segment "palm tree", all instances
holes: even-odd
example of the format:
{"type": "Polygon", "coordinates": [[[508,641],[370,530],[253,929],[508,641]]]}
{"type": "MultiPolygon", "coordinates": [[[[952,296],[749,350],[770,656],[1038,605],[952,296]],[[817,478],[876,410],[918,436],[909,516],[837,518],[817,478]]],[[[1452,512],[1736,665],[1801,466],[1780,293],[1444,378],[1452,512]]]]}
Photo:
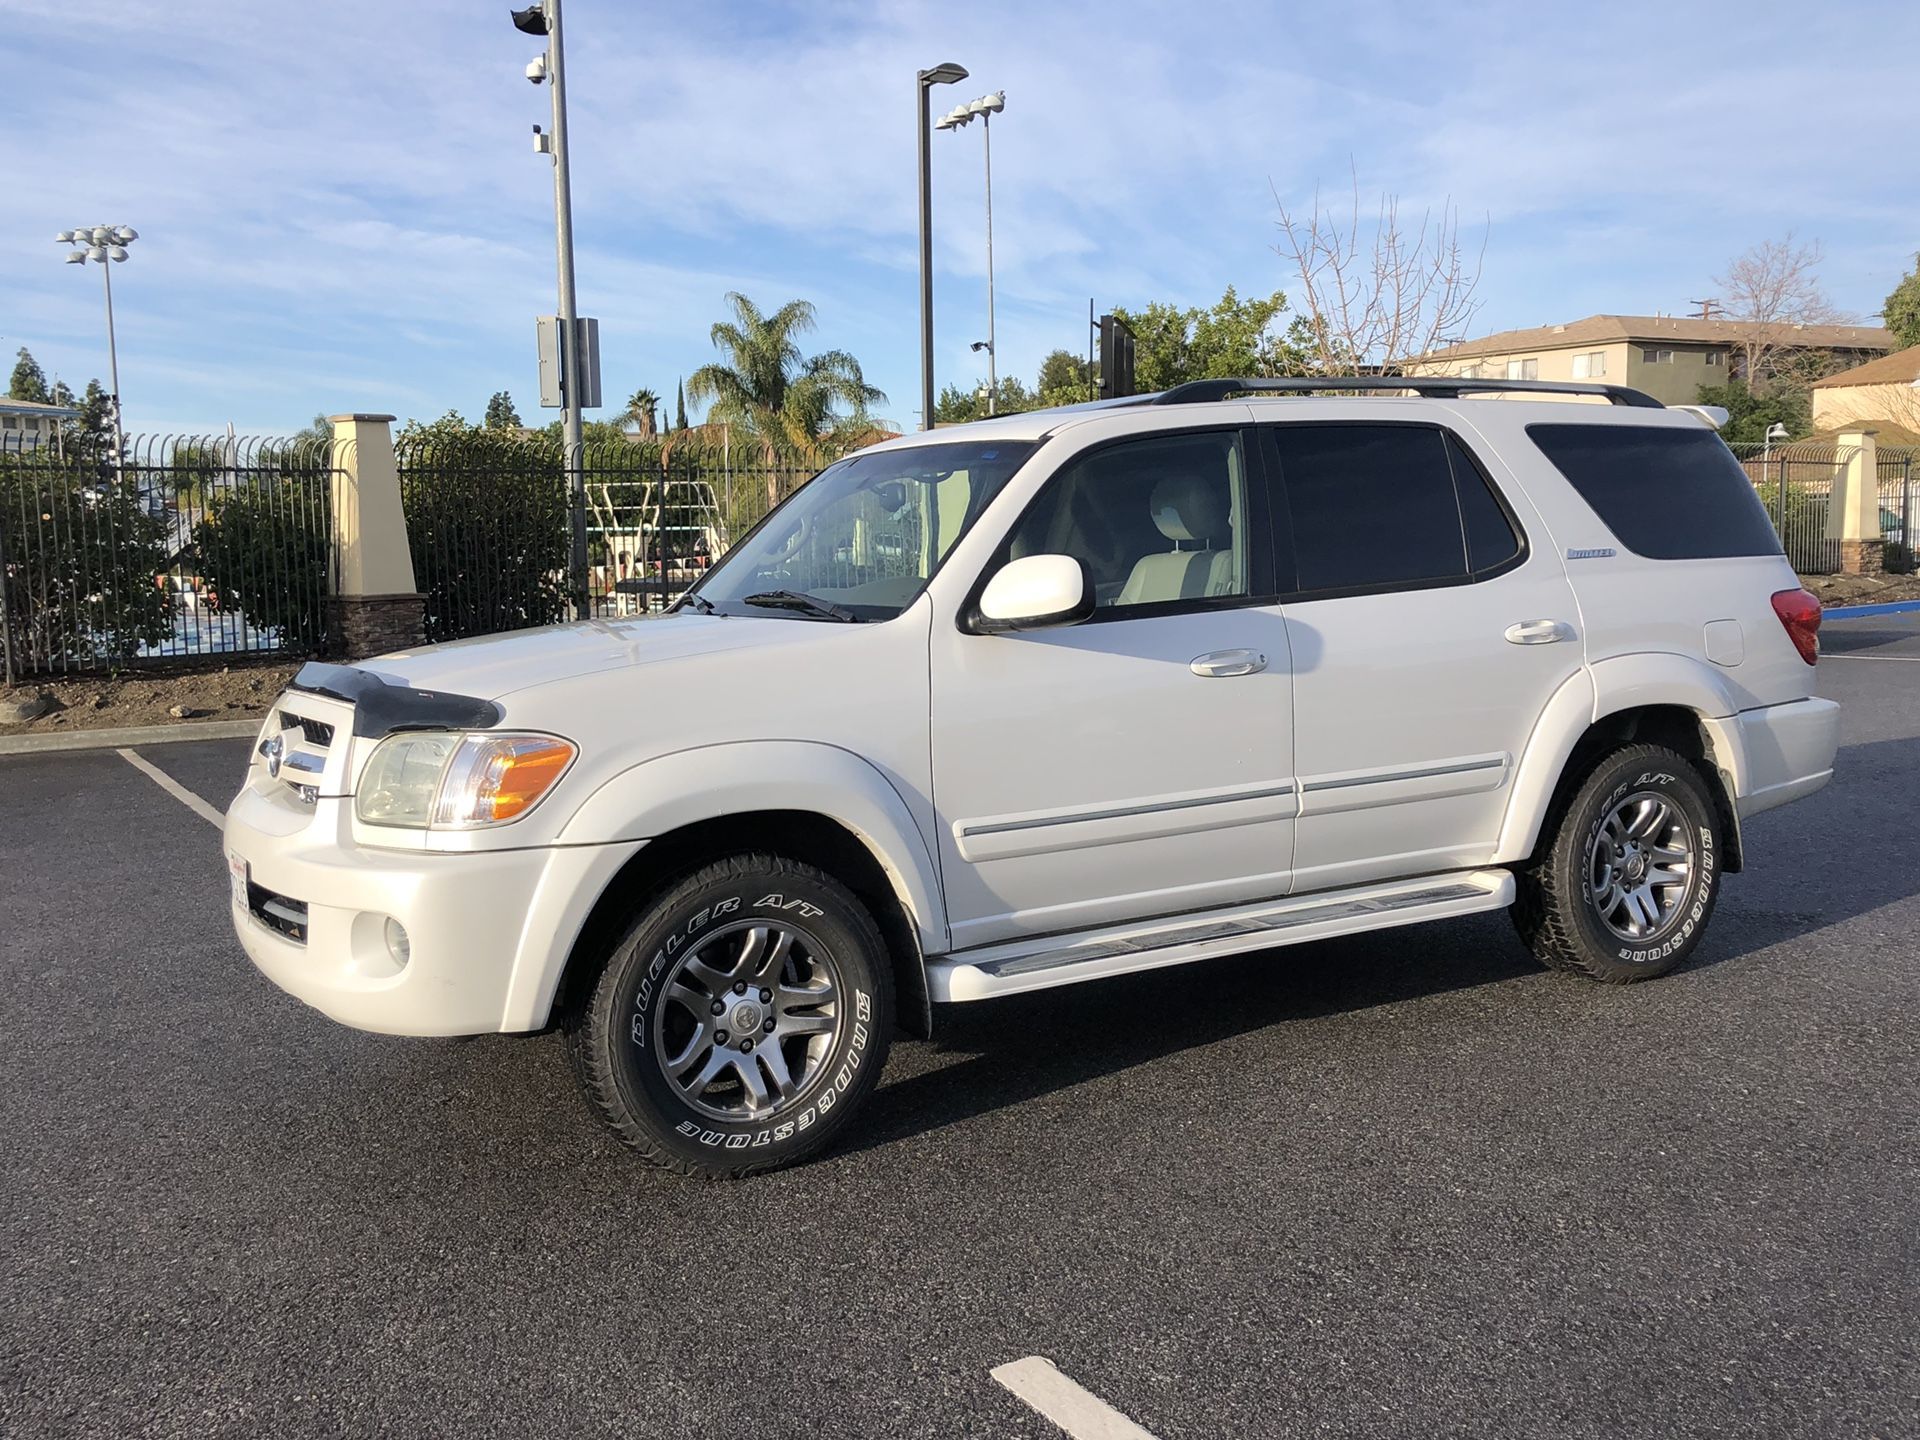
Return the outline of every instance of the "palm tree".
{"type": "Polygon", "coordinates": [[[686,381],[686,395],[696,402],[711,401],[707,421],[741,425],[771,447],[806,456],[816,451],[821,441],[848,422],[866,422],[868,406],[885,403],[886,394],[865,382],[859,363],[850,353],[836,350],[804,358],[794,338],[815,328],[815,310],[810,302],[795,299],[767,317],[744,295],[729,291],[726,299],[735,319],[713,325],[710,335],[714,346],[726,354],[731,364],[711,363],[695,371],[686,381]]]}
{"type": "Polygon", "coordinates": [[[660,396],[649,388],[644,387],[633,392],[620,419],[622,423],[631,422],[635,425],[643,438],[652,438],[658,433],[657,414],[660,404],[660,396]]]}

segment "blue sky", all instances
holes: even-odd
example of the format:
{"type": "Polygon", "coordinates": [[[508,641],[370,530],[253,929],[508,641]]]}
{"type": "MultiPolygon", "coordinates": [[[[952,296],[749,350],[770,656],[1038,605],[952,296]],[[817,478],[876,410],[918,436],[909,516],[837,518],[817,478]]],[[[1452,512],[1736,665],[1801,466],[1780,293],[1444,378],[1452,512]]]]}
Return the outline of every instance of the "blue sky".
{"type": "MultiPolygon", "coordinates": [[[[770,308],[799,295],[818,305],[817,347],[851,349],[890,398],[880,413],[908,428],[918,402],[912,72],[951,59],[973,72],[943,100],[1008,91],[993,133],[1001,369],[1030,378],[1046,350],[1083,344],[1086,308],[1292,288],[1274,244],[1275,195],[1306,202],[1317,185],[1396,191],[1415,209],[1450,199],[1487,239],[1475,333],[1608,312],[1682,311],[1748,243],[1793,231],[1824,246],[1823,284],[1843,309],[1870,316],[1920,247],[1920,95],[1911,83],[1920,5],[1132,5],[567,2],[581,309],[600,318],[607,397],[647,384],[663,393],[712,355],[706,334],[732,288],[770,308]]],[[[106,369],[99,276],[61,263],[54,233],[80,223],[131,223],[143,236],[114,274],[127,423],[144,431],[288,430],[322,410],[477,415],[502,387],[537,424],[533,316],[553,309],[551,169],[529,146],[547,99],[521,76],[539,45],[510,28],[505,0],[397,0],[349,5],[306,0],[0,0],[8,63],[0,100],[9,179],[0,213],[0,349],[25,346],[75,387],[106,369]]],[[[971,384],[984,374],[967,343],[985,334],[979,126],[934,137],[938,376],[971,384]]]]}

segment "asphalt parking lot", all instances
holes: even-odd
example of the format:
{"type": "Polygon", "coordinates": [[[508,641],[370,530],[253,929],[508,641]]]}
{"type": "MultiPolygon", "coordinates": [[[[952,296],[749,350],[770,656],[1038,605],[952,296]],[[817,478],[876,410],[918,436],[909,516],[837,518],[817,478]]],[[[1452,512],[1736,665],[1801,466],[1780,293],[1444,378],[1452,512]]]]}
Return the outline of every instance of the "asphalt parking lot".
{"type": "MultiPolygon", "coordinates": [[[[113,750],[0,760],[0,1200],[0,1431],[10,1435],[386,1434],[1056,1436],[1061,1432],[988,1376],[993,1366],[1040,1355],[1156,1436],[1894,1436],[1920,1433],[1920,625],[1910,616],[1829,626],[1818,688],[1846,704],[1839,777],[1814,799],[1754,821],[1703,952],[1674,978],[1616,991],[1536,971],[1499,915],[1302,947],[950,1012],[936,1043],[899,1042],[863,1126],[808,1167],[735,1185],[688,1182],[644,1169],[589,1120],[555,1039],[418,1042],[359,1035],[311,1013],[253,973],[231,936],[216,832],[198,814],[113,750]]],[[[189,792],[224,808],[246,750],[244,741],[157,746],[139,753],[189,792]]]]}

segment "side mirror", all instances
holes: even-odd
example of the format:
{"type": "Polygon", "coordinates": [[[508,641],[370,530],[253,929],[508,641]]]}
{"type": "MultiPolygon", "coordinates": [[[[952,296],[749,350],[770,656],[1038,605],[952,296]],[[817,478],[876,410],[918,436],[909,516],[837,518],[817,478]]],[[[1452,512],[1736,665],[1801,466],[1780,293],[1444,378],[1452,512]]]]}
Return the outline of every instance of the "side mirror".
{"type": "Polygon", "coordinates": [[[1008,562],[993,575],[980,596],[974,629],[987,633],[1073,624],[1087,619],[1094,611],[1095,594],[1082,560],[1054,553],[1022,557],[1008,562]]]}

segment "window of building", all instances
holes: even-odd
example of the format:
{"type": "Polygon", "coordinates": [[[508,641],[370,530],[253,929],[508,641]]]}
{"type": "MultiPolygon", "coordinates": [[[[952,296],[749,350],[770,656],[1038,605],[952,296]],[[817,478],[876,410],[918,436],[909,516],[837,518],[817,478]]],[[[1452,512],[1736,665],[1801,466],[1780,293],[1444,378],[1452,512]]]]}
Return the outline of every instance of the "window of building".
{"type": "Polygon", "coordinates": [[[19,428],[19,422],[17,417],[10,415],[5,416],[0,416],[0,428],[11,430],[19,428]]]}
{"type": "Polygon", "coordinates": [[[1726,364],[1726,353],[1719,351],[1707,351],[1704,357],[1704,364],[1709,367],[1716,368],[1723,368],[1726,364]]]}
{"type": "Polygon", "coordinates": [[[1528,434],[1620,541],[1637,554],[1656,560],[1778,555],[1782,549],[1751,481],[1716,433],[1702,428],[1567,424],[1530,424],[1528,434]]]}
{"type": "Polygon", "coordinates": [[[1574,379],[1588,379],[1604,377],[1606,373],[1606,359],[1605,352],[1590,352],[1575,355],[1572,360],[1572,375],[1574,379]]]}
{"type": "Polygon", "coordinates": [[[1188,432],[1154,437],[1099,449],[1052,480],[1018,526],[1008,546],[1010,555],[1063,554],[1083,560],[1094,582],[1097,613],[1131,607],[1230,600],[1273,591],[1251,539],[1244,454],[1238,432],[1188,432]]]}
{"type": "Polygon", "coordinates": [[[1521,553],[1521,540],[1481,472],[1454,437],[1436,428],[1412,425],[1281,425],[1270,430],[1292,540],[1298,590],[1306,594],[1406,588],[1453,582],[1500,567],[1521,553]]]}
{"type": "Polygon", "coordinates": [[[1676,353],[1670,348],[1643,348],[1642,357],[1644,362],[1650,364],[1672,364],[1676,353]]]}
{"type": "Polygon", "coordinates": [[[1532,380],[1538,378],[1538,357],[1529,358],[1510,360],[1506,363],[1506,378],[1512,380],[1532,380]]]}
{"type": "Polygon", "coordinates": [[[1459,372],[1460,378],[1476,379],[1481,377],[1482,368],[1478,362],[1464,366],[1459,372]]]}

